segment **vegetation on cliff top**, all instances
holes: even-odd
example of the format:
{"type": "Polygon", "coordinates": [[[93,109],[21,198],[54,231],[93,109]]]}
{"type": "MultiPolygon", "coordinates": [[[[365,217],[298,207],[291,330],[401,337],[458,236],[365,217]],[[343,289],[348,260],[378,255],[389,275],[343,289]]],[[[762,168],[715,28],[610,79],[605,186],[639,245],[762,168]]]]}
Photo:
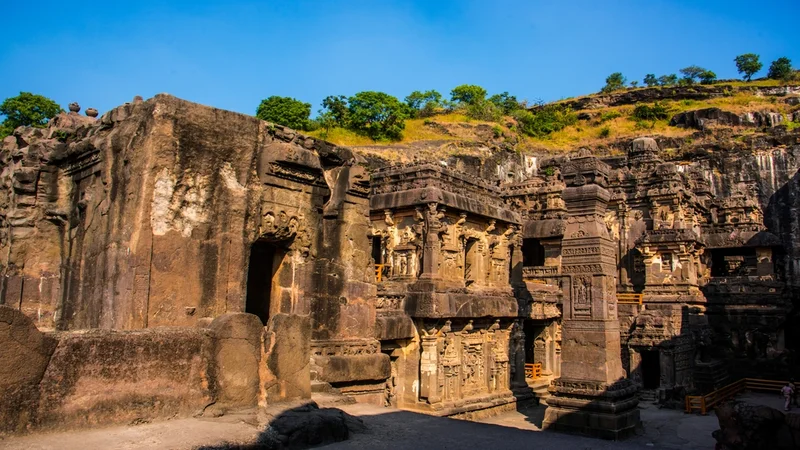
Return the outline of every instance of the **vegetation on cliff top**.
{"type": "Polygon", "coordinates": [[[18,96],[7,98],[0,105],[0,114],[6,117],[0,125],[0,140],[10,135],[17,127],[22,126],[45,127],[50,119],[62,111],[59,105],[49,98],[39,95],[26,92],[21,92],[18,96]]]}

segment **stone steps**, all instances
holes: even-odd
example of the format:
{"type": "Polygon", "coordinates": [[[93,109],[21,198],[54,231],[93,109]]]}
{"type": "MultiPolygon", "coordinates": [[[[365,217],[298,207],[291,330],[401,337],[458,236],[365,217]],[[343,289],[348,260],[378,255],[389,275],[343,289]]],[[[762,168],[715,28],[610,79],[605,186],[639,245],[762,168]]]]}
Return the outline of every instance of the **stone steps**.
{"type": "Polygon", "coordinates": [[[655,402],[657,399],[656,391],[654,390],[640,390],[639,393],[639,398],[641,402],[655,402]]]}

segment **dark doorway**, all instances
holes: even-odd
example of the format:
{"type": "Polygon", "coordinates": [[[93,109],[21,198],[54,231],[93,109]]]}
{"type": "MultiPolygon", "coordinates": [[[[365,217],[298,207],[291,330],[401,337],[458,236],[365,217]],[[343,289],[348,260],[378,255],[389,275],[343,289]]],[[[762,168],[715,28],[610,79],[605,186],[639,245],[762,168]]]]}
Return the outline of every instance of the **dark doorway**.
{"type": "Polygon", "coordinates": [[[652,350],[650,351],[645,351],[641,352],[641,367],[643,387],[645,389],[657,389],[660,385],[660,376],[661,372],[660,363],[660,351],[652,350]]]}
{"type": "Polygon", "coordinates": [[[245,312],[257,315],[265,326],[269,318],[273,292],[273,279],[279,267],[286,252],[271,243],[263,241],[256,241],[251,248],[248,270],[245,312]]]}
{"type": "Polygon", "coordinates": [[[382,236],[372,236],[372,243],[371,254],[375,264],[383,264],[384,262],[382,239],[382,236]]]}
{"type": "Polygon", "coordinates": [[[523,240],[522,250],[523,254],[523,266],[544,266],[545,262],[545,253],[544,248],[539,239],[527,238],[523,240]]]}
{"type": "Polygon", "coordinates": [[[523,331],[525,338],[525,363],[530,364],[535,363],[535,344],[536,338],[540,335],[543,330],[543,326],[534,322],[531,320],[524,320],[523,325],[523,331]]]}

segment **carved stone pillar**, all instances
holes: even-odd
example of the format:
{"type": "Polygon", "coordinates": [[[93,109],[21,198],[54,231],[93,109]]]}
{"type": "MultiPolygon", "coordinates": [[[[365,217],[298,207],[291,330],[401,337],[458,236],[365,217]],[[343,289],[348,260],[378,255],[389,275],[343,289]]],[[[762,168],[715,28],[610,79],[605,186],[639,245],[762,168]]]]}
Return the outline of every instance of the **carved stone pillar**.
{"type": "Polygon", "coordinates": [[[617,439],[631,434],[640,421],[637,407],[636,386],[628,380],[622,367],[619,323],[617,319],[616,280],[616,244],[610,239],[604,220],[610,194],[606,189],[609,166],[593,157],[583,157],[572,160],[563,167],[563,174],[568,186],[563,193],[569,215],[563,241],[562,273],[569,275],[569,288],[564,300],[561,377],[554,382],[555,395],[547,400],[548,405],[543,424],[545,428],[588,434],[611,439],[617,439]]]}
{"type": "Polygon", "coordinates": [[[425,232],[423,248],[422,271],[420,278],[438,278],[438,269],[441,247],[441,243],[439,235],[441,226],[441,218],[444,213],[438,212],[438,203],[430,203],[425,214],[425,232]]]}
{"type": "Polygon", "coordinates": [[[430,404],[439,403],[441,400],[441,393],[439,392],[438,373],[439,362],[438,339],[436,335],[422,336],[421,340],[422,352],[420,362],[420,400],[426,400],[430,404]]]}

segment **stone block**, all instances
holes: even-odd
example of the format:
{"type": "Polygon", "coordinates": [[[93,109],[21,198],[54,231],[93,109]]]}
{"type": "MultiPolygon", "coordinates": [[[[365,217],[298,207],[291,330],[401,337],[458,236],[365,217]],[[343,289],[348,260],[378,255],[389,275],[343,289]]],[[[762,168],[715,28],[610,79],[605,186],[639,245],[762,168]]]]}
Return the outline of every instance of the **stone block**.
{"type": "Polygon", "coordinates": [[[275,378],[271,380],[261,380],[267,381],[268,401],[274,401],[301,398],[310,398],[311,393],[310,364],[311,320],[309,316],[305,316],[289,314],[278,314],[270,318],[266,328],[270,335],[273,343],[266,359],[268,369],[275,378]]]}
{"type": "Polygon", "coordinates": [[[389,356],[378,352],[377,354],[345,356],[317,357],[316,364],[321,367],[318,373],[319,380],[331,383],[376,380],[384,380],[389,377],[391,373],[390,360],[389,356]]]}
{"type": "Polygon", "coordinates": [[[225,406],[256,406],[260,387],[259,367],[261,362],[261,350],[262,336],[264,329],[260,319],[255,315],[244,313],[228,313],[217,318],[211,323],[210,328],[215,338],[214,358],[216,367],[217,395],[217,402],[225,406]]]}
{"type": "Polygon", "coordinates": [[[410,317],[404,314],[397,314],[395,315],[379,315],[376,319],[376,329],[375,338],[379,340],[386,340],[405,339],[413,337],[415,330],[413,322],[410,317]]]}

